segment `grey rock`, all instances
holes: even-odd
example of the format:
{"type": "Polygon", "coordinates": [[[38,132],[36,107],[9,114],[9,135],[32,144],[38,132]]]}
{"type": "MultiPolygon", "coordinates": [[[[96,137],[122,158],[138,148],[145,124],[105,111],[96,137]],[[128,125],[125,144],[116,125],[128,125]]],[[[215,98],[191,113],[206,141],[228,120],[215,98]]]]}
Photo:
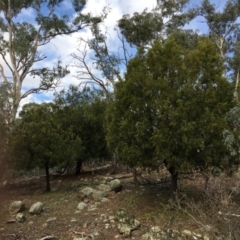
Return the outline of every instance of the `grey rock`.
{"type": "Polygon", "coordinates": [[[131,236],[131,227],[127,224],[118,224],[118,228],[120,233],[123,234],[124,237],[127,238],[131,236]]]}
{"type": "Polygon", "coordinates": [[[57,219],[56,217],[52,217],[48,219],[47,220],[46,222],[48,223],[51,222],[58,220],[57,219]]]}
{"type": "Polygon", "coordinates": [[[105,184],[100,184],[98,187],[99,190],[107,192],[111,191],[111,187],[109,185],[105,184]]]}
{"type": "Polygon", "coordinates": [[[71,223],[76,222],[77,222],[77,219],[73,218],[71,219],[71,223]]]}
{"type": "Polygon", "coordinates": [[[25,206],[24,202],[20,201],[15,201],[11,203],[9,207],[9,213],[11,214],[15,214],[23,210],[24,210],[25,206]]]}
{"type": "Polygon", "coordinates": [[[192,236],[192,232],[188,230],[183,230],[182,233],[182,235],[186,236],[190,236],[188,237],[192,236]]]}
{"type": "Polygon", "coordinates": [[[98,201],[103,199],[103,198],[107,196],[106,192],[98,190],[94,190],[91,195],[91,197],[94,201],[98,201]]]}
{"type": "Polygon", "coordinates": [[[29,211],[29,213],[34,214],[40,214],[43,210],[43,203],[39,202],[35,202],[37,203],[34,203],[31,207],[29,211]]]}
{"type": "Polygon", "coordinates": [[[80,191],[87,197],[91,198],[96,201],[100,200],[108,195],[103,191],[97,190],[96,190],[92,188],[88,187],[85,188],[80,191]]]}
{"type": "Polygon", "coordinates": [[[104,220],[108,220],[108,214],[101,214],[100,217],[100,219],[104,221],[104,220]]]}
{"type": "Polygon", "coordinates": [[[26,219],[25,215],[22,213],[17,213],[16,217],[16,221],[19,222],[24,222],[26,219]]]}
{"type": "Polygon", "coordinates": [[[97,206],[95,205],[90,205],[88,209],[88,211],[95,211],[97,208],[97,206]]]}
{"type": "Polygon", "coordinates": [[[111,201],[109,199],[104,197],[104,198],[101,199],[102,204],[103,203],[111,201]]]}
{"type": "Polygon", "coordinates": [[[113,191],[117,192],[121,191],[122,187],[121,181],[119,179],[115,179],[115,180],[110,181],[109,186],[110,184],[111,191],[113,191]]]}
{"type": "Polygon", "coordinates": [[[88,205],[86,203],[82,202],[80,202],[77,207],[78,210],[82,210],[88,205]]]}

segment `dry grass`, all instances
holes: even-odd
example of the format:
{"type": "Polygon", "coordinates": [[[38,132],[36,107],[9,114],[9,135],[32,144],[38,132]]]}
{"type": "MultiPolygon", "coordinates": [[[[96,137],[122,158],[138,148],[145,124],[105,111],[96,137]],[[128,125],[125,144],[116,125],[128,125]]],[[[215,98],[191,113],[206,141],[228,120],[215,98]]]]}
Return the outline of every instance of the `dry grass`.
{"type": "MultiPolygon", "coordinates": [[[[169,200],[170,194],[168,189],[163,188],[159,185],[148,185],[140,186],[134,184],[132,178],[123,178],[123,190],[119,193],[110,193],[108,197],[111,201],[106,203],[101,203],[96,211],[92,212],[84,210],[79,214],[75,213],[77,205],[80,201],[79,194],[80,189],[86,186],[96,187],[101,181],[102,175],[95,175],[93,183],[91,174],[86,173],[78,177],[74,176],[63,176],[53,179],[51,183],[53,191],[49,193],[45,193],[45,180],[42,178],[19,180],[9,183],[4,187],[0,188],[0,201],[1,205],[0,212],[0,239],[36,240],[48,235],[52,235],[63,240],[72,240],[77,233],[84,232],[88,234],[92,233],[92,228],[100,234],[93,239],[112,240],[119,233],[116,225],[110,229],[105,229],[105,223],[97,220],[101,214],[107,214],[112,217],[118,209],[126,209],[129,215],[133,216],[141,222],[142,227],[134,238],[138,239],[152,226],[159,226],[166,229],[170,228],[178,230],[188,229],[195,231],[199,231],[203,225],[210,225],[217,229],[227,229],[229,223],[223,221],[219,222],[210,217],[223,205],[215,205],[212,199],[212,203],[211,207],[216,206],[211,212],[207,209],[210,199],[200,187],[200,181],[193,182],[185,181],[181,181],[181,192],[179,196],[179,201],[175,208],[170,207],[169,200]],[[21,223],[6,224],[7,220],[14,218],[8,212],[8,207],[11,202],[17,200],[23,200],[26,205],[25,213],[27,218],[27,222],[21,223]],[[29,208],[35,201],[41,201],[45,204],[44,212],[38,216],[33,216],[28,213],[29,208]],[[48,223],[45,221],[51,217],[56,217],[58,220],[48,223]],[[70,222],[75,218],[76,222],[70,222]]],[[[238,208],[238,194],[233,194],[230,201],[234,201],[234,209],[238,208]]],[[[228,202],[229,207],[231,202],[228,202]]]]}

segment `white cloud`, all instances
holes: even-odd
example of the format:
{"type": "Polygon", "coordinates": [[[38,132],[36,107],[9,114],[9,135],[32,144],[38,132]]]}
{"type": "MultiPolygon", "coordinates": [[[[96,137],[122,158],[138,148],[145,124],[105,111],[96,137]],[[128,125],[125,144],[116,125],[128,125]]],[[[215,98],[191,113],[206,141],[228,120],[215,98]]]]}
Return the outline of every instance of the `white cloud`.
{"type": "MultiPolygon", "coordinates": [[[[156,0],[137,0],[139,1],[133,0],[88,0],[86,6],[84,10],[85,13],[90,12],[94,15],[99,14],[105,6],[110,5],[111,10],[104,24],[108,29],[110,36],[110,49],[111,47],[114,51],[116,47],[117,36],[116,31],[113,30],[116,25],[118,20],[125,14],[132,14],[135,12],[142,12],[145,8],[152,9],[156,4],[156,0]]],[[[44,46],[39,49],[43,54],[47,54],[48,58],[47,58],[42,62],[38,62],[37,65],[39,67],[45,66],[50,67],[59,60],[62,60],[63,64],[69,65],[73,59],[69,54],[76,52],[76,49],[79,43],[79,38],[81,37],[87,40],[91,35],[90,30],[85,30],[78,33],[73,34],[69,36],[61,36],[57,37],[50,43],[44,46]]],[[[71,66],[70,67],[71,74],[66,77],[62,79],[62,83],[60,89],[71,84],[77,84],[80,82],[72,76],[76,74],[77,69],[71,66]]],[[[45,93],[42,95],[31,95],[24,99],[21,103],[21,107],[26,103],[32,101],[36,102],[40,102],[47,97],[50,98],[52,97],[52,93],[45,93]]],[[[34,80],[31,76],[27,76],[23,83],[23,88],[27,89],[38,86],[39,82],[36,77],[34,80]]],[[[33,12],[30,8],[30,10],[24,10],[24,16],[32,18],[33,16],[33,12]]],[[[68,1],[64,1],[65,6],[68,11],[71,7],[68,3],[68,1]]],[[[0,58],[0,64],[2,61],[0,58]]]]}

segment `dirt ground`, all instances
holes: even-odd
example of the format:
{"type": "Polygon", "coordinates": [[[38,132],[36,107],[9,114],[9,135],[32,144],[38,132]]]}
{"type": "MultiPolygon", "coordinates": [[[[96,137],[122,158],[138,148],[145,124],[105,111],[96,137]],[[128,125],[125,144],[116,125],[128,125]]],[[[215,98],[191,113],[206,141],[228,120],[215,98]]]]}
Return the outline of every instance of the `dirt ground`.
{"type": "MultiPolygon", "coordinates": [[[[123,173],[116,175],[95,175],[93,179],[90,173],[85,173],[79,176],[67,175],[51,178],[51,192],[45,192],[45,177],[19,179],[10,181],[4,186],[0,188],[0,240],[31,240],[50,239],[43,237],[52,236],[56,238],[51,239],[71,240],[78,238],[87,239],[101,240],[123,239],[117,227],[117,221],[113,219],[119,209],[125,209],[127,213],[137,219],[141,224],[141,228],[133,232],[131,239],[139,239],[153,226],[176,229],[181,231],[185,228],[194,230],[198,228],[189,218],[186,214],[173,210],[169,206],[169,199],[170,195],[168,189],[164,189],[156,185],[147,185],[141,186],[133,184],[133,179],[129,173],[123,173]],[[93,211],[84,210],[80,212],[76,212],[81,197],[79,193],[82,188],[88,186],[95,188],[107,177],[120,178],[123,184],[122,191],[117,193],[113,192],[109,192],[107,197],[110,201],[97,205],[97,209],[93,211]],[[10,203],[18,200],[24,201],[26,208],[23,213],[26,215],[26,221],[22,223],[15,222],[15,216],[11,216],[8,211],[10,203]],[[44,204],[44,211],[39,215],[32,215],[28,212],[31,205],[39,201],[44,204]],[[55,218],[55,221],[46,221],[51,218],[55,218]],[[107,213],[108,219],[103,218],[107,213]]],[[[90,201],[88,205],[95,203],[90,201]]]]}

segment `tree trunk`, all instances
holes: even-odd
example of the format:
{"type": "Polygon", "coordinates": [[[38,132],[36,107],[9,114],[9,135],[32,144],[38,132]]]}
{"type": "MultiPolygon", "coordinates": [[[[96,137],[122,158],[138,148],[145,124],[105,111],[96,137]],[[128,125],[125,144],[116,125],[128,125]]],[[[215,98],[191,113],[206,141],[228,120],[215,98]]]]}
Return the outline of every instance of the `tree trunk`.
{"type": "Polygon", "coordinates": [[[46,191],[49,192],[50,192],[50,183],[49,168],[49,163],[47,160],[45,163],[46,180],[46,191]]]}
{"type": "Polygon", "coordinates": [[[172,167],[168,168],[168,169],[171,175],[171,196],[172,200],[175,200],[175,195],[177,191],[178,187],[178,173],[176,171],[175,167],[172,167]]]}
{"type": "Polygon", "coordinates": [[[82,168],[82,161],[83,160],[79,159],[78,158],[76,167],[75,171],[75,175],[80,175],[82,168]]]}

